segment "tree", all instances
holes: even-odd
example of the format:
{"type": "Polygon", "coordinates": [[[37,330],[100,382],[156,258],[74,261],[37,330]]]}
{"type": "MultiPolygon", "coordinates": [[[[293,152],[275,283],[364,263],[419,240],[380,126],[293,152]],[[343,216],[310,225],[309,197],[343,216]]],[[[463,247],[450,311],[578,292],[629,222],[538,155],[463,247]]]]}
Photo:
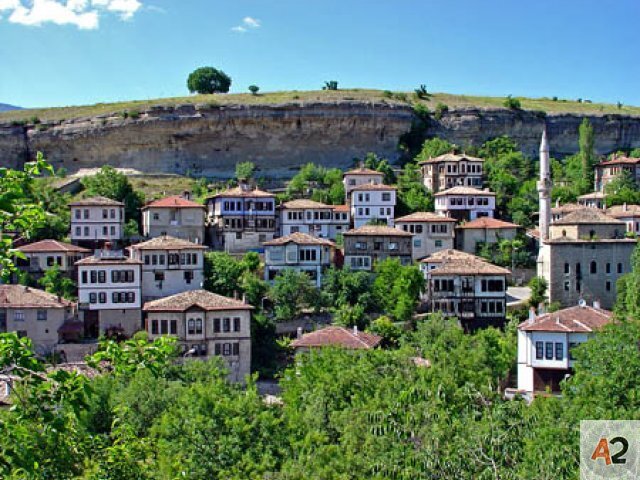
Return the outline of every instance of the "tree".
{"type": "Polygon", "coordinates": [[[248,88],[248,90],[252,93],[250,94],[254,95],[254,96],[258,94],[258,91],[261,89],[256,85],[250,85],[248,88]]]}
{"type": "Polygon", "coordinates": [[[383,312],[390,314],[396,321],[410,321],[414,312],[416,304],[425,285],[425,280],[422,273],[416,266],[403,266],[399,260],[389,258],[379,262],[375,266],[376,277],[373,284],[373,293],[379,306],[383,312]]]}
{"type": "Polygon", "coordinates": [[[187,86],[190,93],[196,92],[200,94],[227,93],[230,88],[232,80],[228,75],[221,70],[211,67],[200,67],[192,72],[188,77],[187,82],[187,86]]]}
{"type": "Polygon", "coordinates": [[[388,185],[395,183],[396,179],[393,169],[387,159],[378,157],[378,155],[372,152],[368,152],[362,160],[355,158],[353,163],[357,165],[362,164],[363,167],[378,171],[384,174],[383,182],[388,185]]]}
{"type": "Polygon", "coordinates": [[[338,82],[334,80],[329,80],[331,81],[325,81],[324,84],[325,85],[321,88],[324,90],[338,90],[338,82]]]}
{"type": "Polygon", "coordinates": [[[582,174],[581,193],[587,193],[590,191],[593,184],[593,167],[596,162],[594,147],[594,131],[589,119],[585,116],[579,128],[579,153],[581,160],[582,174]]]}
{"type": "Polygon", "coordinates": [[[434,158],[449,152],[453,151],[456,146],[447,141],[438,137],[435,137],[424,141],[423,145],[421,150],[415,158],[417,162],[429,160],[430,158],[434,158]]]}
{"type": "Polygon", "coordinates": [[[245,181],[249,180],[253,177],[256,167],[254,163],[250,161],[242,162],[236,163],[235,170],[235,176],[238,181],[245,181]]]}
{"type": "Polygon", "coordinates": [[[433,211],[434,204],[432,193],[427,190],[423,183],[422,175],[417,165],[412,162],[408,162],[405,166],[402,173],[398,179],[398,204],[395,211],[399,215],[406,215],[410,213],[421,211],[433,211]]]}
{"type": "Polygon", "coordinates": [[[370,332],[383,337],[383,346],[393,347],[397,346],[402,335],[402,329],[393,323],[389,317],[385,316],[381,316],[372,322],[368,330],[370,332]]]}
{"type": "Polygon", "coordinates": [[[140,214],[140,209],[144,203],[144,195],[134,189],[126,175],[119,172],[111,166],[103,166],[99,172],[94,175],[84,177],[81,182],[85,189],[88,196],[102,196],[125,203],[125,217],[128,219],[138,219],[140,214]]]}
{"type": "Polygon", "coordinates": [[[275,316],[278,321],[287,321],[295,319],[306,308],[315,308],[319,302],[318,292],[308,276],[305,272],[298,271],[291,269],[283,269],[276,277],[269,296],[275,305],[274,310],[275,316]]]}
{"type": "Polygon", "coordinates": [[[418,98],[424,100],[430,100],[431,95],[427,90],[426,85],[422,84],[418,87],[420,88],[415,89],[415,93],[418,98]]]}
{"type": "Polygon", "coordinates": [[[521,105],[520,101],[516,98],[514,98],[510,95],[509,94],[503,103],[503,105],[507,108],[513,110],[519,110],[521,109],[521,105]]]}
{"type": "Polygon", "coordinates": [[[621,205],[626,203],[631,205],[640,203],[640,192],[630,172],[624,169],[615,179],[605,185],[606,201],[607,206],[621,205]]]}
{"type": "Polygon", "coordinates": [[[204,277],[205,275],[204,288],[207,290],[217,294],[229,297],[233,297],[241,292],[241,278],[246,270],[246,265],[237,260],[226,252],[207,252],[204,258],[204,277]]]}
{"type": "Polygon", "coordinates": [[[636,246],[631,259],[631,272],[619,278],[617,285],[617,299],[615,307],[616,317],[622,320],[636,321],[640,321],[640,246],[636,246]]]}
{"type": "Polygon", "coordinates": [[[71,279],[63,275],[58,265],[56,264],[46,270],[43,276],[39,281],[40,285],[48,292],[55,295],[60,296],[68,300],[72,301],[76,300],[76,292],[77,286],[71,279]]]}
{"type": "Polygon", "coordinates": [[[531,296],[529,300],[529,306],[537,308],[541,303],[545,303],[546,299],[546,292],[548,287],[546,279],[542,277],[534,277],[529,281],[528,285],[531,290],[531,296]]]}

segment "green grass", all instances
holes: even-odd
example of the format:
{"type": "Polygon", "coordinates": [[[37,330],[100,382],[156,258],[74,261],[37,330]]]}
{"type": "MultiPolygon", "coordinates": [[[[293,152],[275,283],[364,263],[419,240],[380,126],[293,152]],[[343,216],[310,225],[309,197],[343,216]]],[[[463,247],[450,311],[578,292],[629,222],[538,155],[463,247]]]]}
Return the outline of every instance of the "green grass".
{"type": "MultiPolygon", "coordinates": [[[[446,104],[451,110],[460,107],[502,108],[506,97],[494,97],[459,95],[440,93],[434,94],[429,101],[417,100],[413,93],[408,93],[406,102],[393,97],[389,98],[383,91],[366,89],[349,89],[333,91],[290,91],[262,93],[258,95],[244,94],[210,95],[197,95],[158,99],[109,103],[99,103],[94,105],[28,109],[4,112],[0,113],[0,122],[25,122],[30,123],[35,119],[55,122],[69,119],[99,115],[136,116],[152,106],[162,105],[169,106],[181,104],[205,104],[221,106],[228,105],[268,105],[282,103],[330,102],[336,102],[349,100],[385,102],[393,104],[405,104],[417,101],[424,104],[433,112],[438,102],[446,104]]],[[[547,98],[534,98],[514,97],[519,99],[524,110],[536,110],[553,113],[604,114],[629,114],[640,115],[640,107],[626,106],[619,108],[614,104],[592,103],[582,103],[575,101],[554,100],[547,98]]]]}

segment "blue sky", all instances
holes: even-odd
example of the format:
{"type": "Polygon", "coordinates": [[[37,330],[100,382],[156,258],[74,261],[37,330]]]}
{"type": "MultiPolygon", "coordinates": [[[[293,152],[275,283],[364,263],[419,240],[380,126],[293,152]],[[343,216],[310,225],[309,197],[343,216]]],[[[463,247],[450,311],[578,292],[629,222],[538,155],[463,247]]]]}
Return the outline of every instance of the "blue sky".
{"type": "Polygon", "coordinates": [[[0,0],[0,102],[28,107],[53,106],[186,95],[186,75],[196,67],[209,64],[220,68],[233,77],[232,92],[244,92],[250,84],[258,84],[263,91],[319,89],[324,80],[337,79],[341,87],[367,87],[395,90],[411,90],[423,82],[430,91],[487,95],[553,96],[640,105],[640,52],[638,48],[639,0],[367,0],[0,0]]]}

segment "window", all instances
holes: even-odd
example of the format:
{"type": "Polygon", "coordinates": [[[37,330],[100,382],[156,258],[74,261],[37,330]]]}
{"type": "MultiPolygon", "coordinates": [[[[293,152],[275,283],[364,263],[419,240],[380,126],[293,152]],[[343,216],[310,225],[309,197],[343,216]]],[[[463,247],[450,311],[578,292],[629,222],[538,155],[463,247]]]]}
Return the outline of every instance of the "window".
{"type": "Polygon", "coordinates": [[[611,273],[611,265],[610,263],[606,263],[606,273],[609,274],[611,273]]]}
{"type": "Polygon", "coordinates": [[[37,313],[37,320],[40,321],[46,321],[47,319],[47,310],[38,310],[37,313]]]}
{"type": "Polygon", "coordinates": [[[564,291],[569,291],[570,289],[570,283],[569,281],[565,281],[564,284],[564,291]]]}
{"type": "Polygon", "coordinates": [[[185,271],[184,274],[184,279],[187,284],[190,284],[192,281],[194,277],[194,272],[192,271],[185,271]]]}
{"type": "Polygon", "coordinates": [[[590,264],[590,274],[597,274],[597,264],[595,261],[591,261],[590,264]]]}
{"type": "Polygon", "coordinates": [[[622,274],[623,272],[623,265],[622,263],[618,263],[617,266],[617,272],[618,274],[622,274]]]}
{"type": "Polygon", "coordinates": [[[231,344],[229,343],[224,343],[223,346],[223,355],[226,356],[230,356],[231,354],[231,344]]]}
{"type": "Polygon", "coordinates": [[[421,247],[421,240],[419,239],[414,239],[414,247],[419,248],[421,247]]]}
{"type": "Polygon", "coordinates": [[[232,353],[234,356],[238,356],[239,354],[239,343],[233,343],[232,346],[232,353]]]}
{"type": "Polygon", "coordinates": [[[110,217],[111,219],[115,219],[115,209],[111,209],[110,212],[110,217]]]}
{"type": "Polygon", "coordinates": [[[442,247],[442,240],[435,240],[435,247],[440,248],[442,247]]]}
{"type": "Polygon", "coordinates": [[[89,303],[93,304],[97,303],[97,294],[95,293],[90,293],[89,296],[89,303]]]}
{"type": "Polygon", "coordinates": [[[177,320],[170,320],[170,334],[175,335],[177,334],[177,320]]]}
{"type": "Polygon", "coordinates": [[[554,350],[554,343],[552,342],[545,342],[545,359],[550,360],[554,359],[553,358],[554,350]]]}
{"type": "Polygon", "coordinates": [[[569,345],[569,352],[568,350],[569,356],[569,360],[575,360],[574,353],[574,349],[580,344],[578,343],[570,342],[569,345]]]}
{"type": "Polygon", "coordinates": [[[89,237],[90,235],[90,230],[88,226],[84,227],[84,235],[85,237],[89,237]]]}
{"type": "Polygon", "coordinates": [[[165,280],[165,276],[164,272],[155,272],[154,277],[155,281],[163,281],[165,280]]]}
{"type": "Polygon", "coordinates": [[[606,291],[611,291],[611,283],[610,281],[606,281],[605,285],[606,291]]]}
{"type": "Polygon", "coordinates": [[[158,320],[152,320],[151,323],[151,334],[158,334],[158,320]]]}
{"type": "Polygon", "coordinates": [[[79,237],[82,235],[81,231],[82,233],[81,227],[76,227],[75,232],[76,236],[79,237]]]}
{"type": "Polygon", "coordinates": [[[89,211],[88,209],[84,209],[84,219],[89,219],[89,211]]]}
{"type": "Polygon", "coordinates": [[[98,283],[106,283],[106,272],[102,270],[103,271],[98,271],[98,283]]]}
{"type": "Polygon", "coordinates": [[[161,320],[160,323],[160,333],[164,335],[168,334],[168,320],[161,320]]]}
{"type": "Polygon", "coordinates": [[[108,217],[108,211],[107,209],[103,209],[102,212],[102,217],[103,219],[107,219],[108,217]]]}
{"type": "Polygon", "coordinates": [[[214,347],[214,351],[215,355],[221,355],[221,344],[217,343],[216,343],[214,347]]]}
{"type": "Polygon", "coordinates": [[[221,329],[220,328],[221,322],[220,318],[214,318],[213,325],[214,333],[219,333],[221,329]]]}
{"type": "Polygon", "coordinates": [[[562,360],[564,356],[564,347],[563,343],[559,342],[555,343],[555,359],[558,360],[562,360]]]}
{"type": "Polygon", "coordinates": [[[388,246],[388,249],[391,250],[398,250],[398,243],[396,242],[390,242],[388,246]]]}
{"type": "Polygon", "coordinates": [[[81,219],[81,210],[77,209],[75,211],[75,219],[81,219]]]}
{"type": "Polygon", "coordinates": [[[536,348],[536,359],[538,360],[542,360],[543,358],[543,342],[539,341],[538,340],[535,344],[536,348]]]}
{"type": "Polygon", "coordinates": [[[391,201],[391,193],[385,192],[386,193],[382,193],[382,201],[388,202],[391,201]]]}
{"type": "Polygon", "coordinates": [[[88,272],[86,271],[82,271],[81,274],[81,283],[86,284],[88,283],[88,272]]]}
{"type": "Polygon", "coordinates": [[[158,221],[159,219],[159,215],[158,213],[154,213],[153,215],[153,219],[154,221],[158,221]]]}
{"type": "Polygon", "coordinates": [[[317,250],[315,249],[301,249],[300,252],[300,261],[316,261],[317,259],[317,250]]]}
{"type": "Polygon", "coordinates": [[[225,318],[223,319],[222,328],[223,326],[222,331],[225,332],[230,332],[230,320],[229,318],[225,318]]]}
{"type": "Polygon", "coordinates": [[[107,226],[103,226],[102,232],[103,230],[103,235],[106,236],[108,235],[108,228],[107,226]]]}
{"type": "Polygon", "coordinates": [[[104,292],[100,292],[98,295],[98,299],[99,303],[103,303],[102,304],[106,303],[106,293],[104,292]]]}
{"type": "Polygon", "coordinates": [[[233,331],[236,332],[240,332],[241,328],[241,320],[239,317],[235,317],[233,320],[233,331]]]}
{"type": "Polygon", "coordinates": [[[569,263],[564,263],[564,272],[565,274],[569,274],[570,272],[570,267],[569,263]]]}
{"type": "Polygon", "coordinates": [[[383,246],[383,242],[374,241],[374,247],[373,245],[374,250],[382,250],[383,246]]]}
{"type": "Polygon", "coordinates": [[[195,319],[189,319],[187,323],[187,330],[189,335],[194,335],[195,333],[195,319]]]}

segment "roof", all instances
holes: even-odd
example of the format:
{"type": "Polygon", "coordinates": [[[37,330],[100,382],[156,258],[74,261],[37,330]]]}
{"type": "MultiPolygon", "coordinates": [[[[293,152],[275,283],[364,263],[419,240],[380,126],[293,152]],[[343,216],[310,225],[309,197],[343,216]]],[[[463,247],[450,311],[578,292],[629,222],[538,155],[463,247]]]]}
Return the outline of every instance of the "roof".
{"type": "Polygon", "coordinates": [[[300,338],[293,341],[291,345],[295,348],[306,347],[328,347],[333,346],[351,349],[370,349],[376,347],[382,341],[382,337],[369,333],[337,326],[330,326],[305,334],[300,338]]]}
{"type": "Polygon", "coordinates": [[[198,208],[205,209],[204,205],[188,200],[183,197],[178,195],[175,195],[152,201],[146,204],[142,209],[155,208],[198,208]]]}
{"type": "Polygon", "coordinates": [[[640,216],[640,205],[619,205],[611,207],[605,212],[610,216],[616,218],[623,218],[635,216],[640,216]]]}
{"type": "Polygon", "coordinates": [[[240,186],[236,186],[238,187],[231,188],[215,194],[208,198],[231,197],[244,197],[252,198],[257,197],[272,198],[276,196],[272,193],[257,189],[251,189],[246,187],[240,186]]]}
{"type": "Polygon", "coordinates": [[[435,253],[421,260],[422,263],[439,263],[440,265],[434,269],[427,272],[431,275],[510,275],[511,273],[508,269],[494,265],[477,256],[460,251],[451,249],[447,249],[435,253]]]}
{"type": "Polygon", "coordinates": [[[351,189],[353,191],[379,191],[396,190],[396,187],[383,184],[374,184],[369,183],[356,186],[351,189]]]}
{"type": "Polygon", "coordinates": [[[484,162],[484,159],[463,154],[457,154],[450,152],[442,155],[418,162],[418,164],[432,163],[451,162],[457,162],[463,160],[480,162],[484,162]]]}
{"type": "Polygon", "coordinates": [[[593,208],[581,208],[580,210],[576,210],[568,214],[560,219],[553,222],[553,225],[567,225],[590,224],[612,224],[617,225],[623,223],[623,222],[604,213],[602,210],[593,208]]]}
{"type": "Polygon", "coordinates": [[[395,223],[416,222],[449,222],[456,223],[455,219],[441,215],[431,212],[414,212],[414,213],[401,217],[395,219],[395,223]]]}
{"type": "Polygon", "coordinates": [[[516,224],[512,223],[489,217],[479,217],[474,220],[466,222],[458,226],[457,228],[462,229],[516,229],[521,227],[516,224]]]}
{"type": "Polygon", "coordinates": [[[108,251],[109,253],[103,251],[91,256],[87,257],[76,262],[75,265],[79,266],[86,265],[111,265],[134,264],[142,264],[142,262],[123,255],[118,255],[118,251],[108,251]]]}
{"type": "Polygon", "coordinates": [[[594,192],[586,194],[585,194],[578,197],[578,199],[585,199],[583,200],[592,199],[603,199],[607,197],[607,196],[608,195],[603,192],[594,192]]]}
{"type": "Polygon", "coordinates": [[[85,253],[91,253],[91,250],[67,243],[51,239],[44,240],[24,245],[16,249],[24,253],[35,253],[58,252],[85,253]]]}
{"type": "Polygon", "coordinates": [[[67,205],[71,206],[124,206],[124,203],[102,196],[96,196],[88,198],[82,199],[72,202],[67,205]]]}
{"type": "Polygon", "coordinates": [[[371,236],[393,236],[410,237],[413,235],[408,232],[384,225],[365,225],[358,228],[349,230],[344,232],[342,236],[354,236],[358,235],[371,236]]]}
{"type": "Polygon", "coordinates": [[[250,310],[254,308],[250,305],[238,300],[200,289],[180,293],[156,300],[145,303],[143,310],[147,312],[165,312],[169,311],[176,312],[183,312],[192,308],[198,308],[208,311],[233,310],[250,310]]]}
{"type": "Polygon", "coordinates": [[[332,207],[323,203],[307,199],[297,199],[285,203],[280,206],[281,208],[290,209],[329,209],[332,207]]]}
{"type": "Polygon", "coordinates": [[[195,249],[207,249],[207,247],[202,245],[185,240],[166,235],[164,235],[128,247],[133,250],[172,250],[195,249]]]}
{"type": "Polygon", "coordinates": [[[336,247],[335,243],[328,240],[300,232],[295,232],[287,236],[268,241],[263,243],[264,246],[275,246],[284,245],[289,243],[293,243],[301,245],[320,245],[332,247],[336,247]]]}
{"type": "Polygon", "coordinates": [[[581,205],[574,203],[566,203],[568,204],[561,205],[551,208],[551,213],[554,214],[560,214],[572,212],[578,210],[584,209],[585,207],[581,205]]]}
{"type": "Polygon", "coordinates": [[[350,206],[348,205],[334,205],[330,206],[334,212],[350,212],[350,206]]]}
{"type": "Polygon", "coordinates": [[[476,195],[495,196],[496,194],[488,190],[480,190],[472,187],[460,186],[456,186],[437,193],[433,196],[458,195],[476,195]]]}
{"type": "Polygon", "coordinates": [[[640,164],[640,158],[624,157],[618,157],[614,156],[612,159],[598,163],[596,167],[624,164],[640,164]]]}
{"type": "Polygon", "coordinates": [[[371,175],[384,176],[384,173],[371,169],[363,167],[359,167],[359,168],[354,169],[344,172],[343,176],[350,175],[365,175],[369,176],[371,175]]]}
{"type": "Polygon", "coordinates": [[[518,328],[524,331],[540,331],[555,332],[578,333],[590,333],[601,328],[612,321],[613,316],[611,312],[606,310],[594,308],[590,306],[575,306],[564,309],[536,316],[533,321],[527,320],[521,323],[518,328]]]}
{"type": "Polygon", "coordinates": [[[67,308],[73,306],[73,302],[69,301],[50,293],[37,289],[20,285],[0,285],[0,308],[57,308],[67,308]]]}

